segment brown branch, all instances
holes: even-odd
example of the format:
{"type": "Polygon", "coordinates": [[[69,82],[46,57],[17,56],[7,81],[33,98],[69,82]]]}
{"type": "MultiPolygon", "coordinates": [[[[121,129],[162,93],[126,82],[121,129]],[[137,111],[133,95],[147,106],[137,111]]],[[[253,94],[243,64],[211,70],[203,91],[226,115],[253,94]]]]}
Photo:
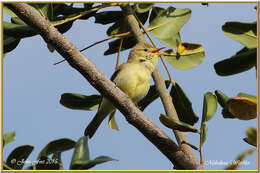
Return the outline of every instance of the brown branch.
{"type": "Polygon", "coordinates": [[[8,6],[25,22],[32,27],[39,31],[40,34],[47,43],[51,43],[60,54],[67,60],[69,64],[84,76],[86,80],[103,95],[113,102],[116,107],[120,110],[130,124],[134,126],[152,143],[174,164],[176,168],[183,169],[196,169],[197,165],[190,161],[186,156],[172,140],[155,124],[139,110],[127,95],[123,92],[111,81],[102,74],[89,59],[85,58],[76,48],[73,44],[66,39],[63,35],[58,32],[56,28],[52,26],[50,22],[42,17],[34,8],[24,3],[9,3],[8,6]]]}
{"type": "MultiPolygon", "coordinates": [[[[157,87],[157,89],[159,93],[165,110],[167,115],[175,119],[179,119],[170,95],[169,94],[165,84],[164,79],[160,72],[158,68],[157,67],[153,73],[153,78],[157,87]]],[[[131,6],[128,4],[123,4],[125,5],[121,5],[121,7],[124,12],[129,25],[133,34],[134,34],[138,41],[145,41],[144,35],[142,33],[139,28],[138,22],[137,21],[134,16],[131,6]]],[[[189,146],[184,144],[183,141],[187,141],[187,138],[185,133],[175,130],[174,129],[174,133],[178,143],[183,152],[184,152],[197,169],[201,168],[194,154],[189,146]]]]}

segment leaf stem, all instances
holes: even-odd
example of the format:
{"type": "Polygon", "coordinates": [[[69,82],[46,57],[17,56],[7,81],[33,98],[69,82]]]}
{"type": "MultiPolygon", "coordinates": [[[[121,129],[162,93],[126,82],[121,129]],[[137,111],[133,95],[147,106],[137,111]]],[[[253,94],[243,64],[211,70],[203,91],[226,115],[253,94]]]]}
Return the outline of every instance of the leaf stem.
{"type": "Polygon", "coordinates": [[[204,162],[202,154],[202,143],[203,131],[204,125],[205,124],[201,123],[200,131],[199,135],[200,133],[200,145],[199,149],[200,157],[200,163],[202,169],[204,165],[204,162]]]}
{"type": "Polygon", "coordinates": [[[122,46],[123,42],[123,38],[120,38],[120,45],[119,45],[117,58],[116,65],[116,69],[117,69],[119,65],[120,53],[122,46]]]}

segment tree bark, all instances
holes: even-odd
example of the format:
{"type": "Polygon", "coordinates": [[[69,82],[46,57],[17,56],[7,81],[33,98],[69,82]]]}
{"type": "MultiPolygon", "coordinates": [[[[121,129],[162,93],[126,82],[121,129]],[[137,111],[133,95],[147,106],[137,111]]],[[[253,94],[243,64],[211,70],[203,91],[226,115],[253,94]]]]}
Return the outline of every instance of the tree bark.
{"type": "Polygon", "coordinates": [[[6,5],[10,8],[25,22],[30,26],[38,30],[40,34],[47,43],[51,43],[60,54],[68,61],[69,65],[79,72],[87,81],[103,95],[109,99],[120,111],[125,117],[128,122],[135,127],[153,144],[173,163],[176,168],[181,169],[198,169],[198,165],[191,160],[178,146],[178,145],[167,136],[162,130],[140,111],[127,95],[123,92],[111,81],[102,74],[96,67],[94,63],[93,63],[78,51],[74,45],[70,42],[60,33],[57,30],[48,20],[43,17],[32,7],[24,3],[10,3],[6,5]]]}

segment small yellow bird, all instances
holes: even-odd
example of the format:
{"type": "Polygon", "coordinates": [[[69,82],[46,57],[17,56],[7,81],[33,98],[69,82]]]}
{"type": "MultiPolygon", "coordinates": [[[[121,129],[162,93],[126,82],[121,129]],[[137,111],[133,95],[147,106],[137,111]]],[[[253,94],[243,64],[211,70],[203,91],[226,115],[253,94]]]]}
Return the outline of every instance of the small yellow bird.
{"type": "MultiPolygon", "coordinates": [[[[130,52],[127,62],[119,66],[114,73],[111,78],[114,83],[133,100],[133,102],[137,103],[144,98],[147,94],[149,90],[150,86],[151,75],[155,68],[157,64],[158,60],[158,56],[164,54],[158,51],[164,48],[155,48],[149,44],[145,42],[141,42],[136,45],[130,52]]],[[[102,122],[109,114],[114,112],[117,109],[113,105],[108,99],[103,97],[102,101],[96,114],[93,119],[87,127],[85,131],[85,136],[89,136],[90,139],[94,134],[102,122]]]]}

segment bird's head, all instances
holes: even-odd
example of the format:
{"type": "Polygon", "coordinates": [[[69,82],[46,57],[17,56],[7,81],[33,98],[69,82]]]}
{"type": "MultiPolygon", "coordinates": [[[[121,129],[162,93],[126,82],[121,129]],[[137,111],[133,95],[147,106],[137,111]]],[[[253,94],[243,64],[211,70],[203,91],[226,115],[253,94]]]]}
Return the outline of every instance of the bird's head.
{"type": "Polygon", "coordinates": [[[157,64],[158,60],[158,56],[163,55],[163,53],[159,51],[164,48],[156,48],[149,44],[145,42],[140,42],[142,43],[138,43],[131,51],[129,55],[128,60],[130,62],[139,62],[143,64],[147,67],[152,71],[153,71],[157,64]]]}

